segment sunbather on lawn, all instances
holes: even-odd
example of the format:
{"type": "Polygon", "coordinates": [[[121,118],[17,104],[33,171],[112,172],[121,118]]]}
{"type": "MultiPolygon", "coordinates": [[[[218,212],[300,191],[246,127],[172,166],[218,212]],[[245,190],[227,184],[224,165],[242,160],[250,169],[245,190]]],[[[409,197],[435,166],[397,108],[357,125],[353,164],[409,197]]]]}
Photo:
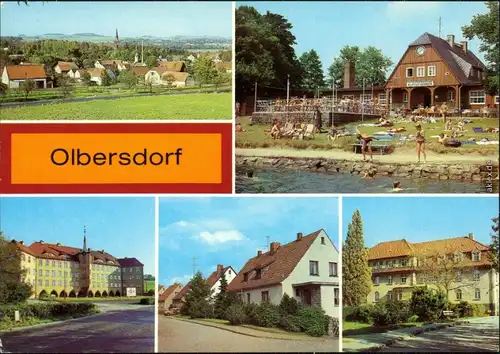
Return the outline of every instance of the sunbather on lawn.
{"type": "Polygon", "coordinates": [[[274,139],[278,139],[280,136],[281,130],[280,123],[278,120],[273,126],[271,129],[270,134],[270,136],[274,139]]]}

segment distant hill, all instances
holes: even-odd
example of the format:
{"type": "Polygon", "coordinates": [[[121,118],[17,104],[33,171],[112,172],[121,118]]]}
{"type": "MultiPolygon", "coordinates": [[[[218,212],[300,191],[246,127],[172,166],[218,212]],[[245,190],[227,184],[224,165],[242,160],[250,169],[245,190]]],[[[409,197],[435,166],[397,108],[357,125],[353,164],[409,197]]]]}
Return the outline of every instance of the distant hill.
{"type": "Polygon", "coordinates": [[[104,37],[104,36],[99,34],[93,33],[74,33],[76,34],[72,34],[71,36],[92,37],[104,37]]]}

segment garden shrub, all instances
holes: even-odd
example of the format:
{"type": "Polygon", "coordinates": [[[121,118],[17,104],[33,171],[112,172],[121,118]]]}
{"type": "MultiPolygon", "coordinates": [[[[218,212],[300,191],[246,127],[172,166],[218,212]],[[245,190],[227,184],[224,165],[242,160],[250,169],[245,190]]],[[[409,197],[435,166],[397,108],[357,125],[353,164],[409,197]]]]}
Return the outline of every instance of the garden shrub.
{"type": "Polygon", "coordinates": [[[244,309],[246,318],[248,324],[259,326],[259,305],[255,303],[249,303],[245,305],[244,304],[244,309]]]}
{"type": "Polygon", "coordinates": [[[375,306],[372,314],[373,318],[373,323],[378,326],[391,325],[396,325],[400,323],[407,322],[410,316],[410,307],[408,302],[404,301],[389,301],[385,303],[379,303],[375,306]]]}
{"type": "Polygon", "coordinates": [[[192,300],[191,300],[190,304],[187,310],[187,314],[191,319],[202,318],[213,318],[214,316],[214,311],[213,307],[207,300],[203,299],[194,299],[192,300]]]}
{"type": "Polygon", "coordinates": [[[14,305],[4,305],[0,306],[0,312],[4,314],[5,319],[14,320],[16,310],[20,312],[21,319],[27,318],[48,319],[56,319],[72,317],[79,317],[96,313],[98,312],[96,305],[92,303],[72,303],[47,302],[43,303],[26,304],[28,303],[14,305]]]}
{"type": "Polygon", "coordinates": [[[155,303],[155,299],[153,298],[141,298],[139,302],[140,305],[154,305],[155,303]]]}
{"type": "Polygon", "coordinates": [[[421,321],[435,321],[441,316],[442,312],[447,305],[446,295],[444,293],[435,291],[424,287],[415,289],[413,292],[410,303],[410,309],[411,313],[417,315],[421,321]]]}
{"type": "Polygon", "coordinates": [[[301,328],[299,324],[299,320],[298,317],[291,315],[282,315],[280,319],[280,327],[284,330],[290,332],[301,332],[301,328]]]}
{"type": "Polygon", "coordinates": [[[279,306],[266,302],[262,302],[258,307],[258,326],[271,328],[275,328],[279,326],[280,320],[280,313],[279,306]]]}
{"type": "Polygon", "coordinates": [[[370,304],[362,304],[362,305],[350,307],[347,314],[344,316],[345,320],[350,321],[366,323],[371,323],[373,319],[373,316],[374,306],[370,304]]]}
{"type": "Polygon", "coordinates": [[[303,332],[305,332],[309,335],[314,336],[321,336],[327,334],[328,330],[329,317],[325,313],[323,309],[319,307],[304,307],[299,309],[297,316],[298,324],[303,332]]]}
{"type": "Polygon", "coordinates": [[[226,319],[228,320],[231,325],[239,325],[247,323],[248,319],[245,313],[245,307],[240,304],[236,303],[228,307],[225,312],[226,319]]]}
{"type": "Polygon", "coordinates": [[[455,305],[456,310],[455,311],[459,316],[460,317],[477,317],[486,315],[488,313],[488,309],[485,305],[481,304],[473,304],[469,303],[466,301],[461,301],[461,302],[455,305]]]}
{"type": "Polygon", "coordinates": [[[408,322],[412,323],[419,322],[419,317],[416,315],[412,315],[408,318],[408,322]]]}
{"type": "Polygon", "coordinates": [[[294,298],[290,297],[289,295],[285,293],[280,303],[279,307],[281,315],[289,315],[296,316],[300,307],[300,303],[294,298]]]}

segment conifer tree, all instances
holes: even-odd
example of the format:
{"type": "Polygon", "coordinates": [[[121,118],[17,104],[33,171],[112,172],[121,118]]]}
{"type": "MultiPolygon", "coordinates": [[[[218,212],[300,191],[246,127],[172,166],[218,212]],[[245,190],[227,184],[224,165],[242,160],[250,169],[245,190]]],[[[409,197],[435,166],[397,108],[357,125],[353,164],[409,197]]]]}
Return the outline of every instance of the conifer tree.
{"type": "Polygon", "coordinates": [[[342,250],[343,270],[342,276],[343,290],[343,306],[356,306],[366,302],[371,288],[371,270],[368,264],[368,253],[365,247],[363,232],[362,219],[359,210],[356,210],[352,217],[352,221],[348,226],[347,236],[342,250]]]}
{"type": "Polygon", "coordinates": [[[185,295],[185,301],[184,305],[182,309],[182,313],[188,315],[192,318],[205,318],[210,316],[213,312],[211,302],[210,304],[211,296],[212,292],[210,287],[203,278],[202,273],[198,271],[191,280],[190,284],[190,288],[189,292],[185,295]]]}

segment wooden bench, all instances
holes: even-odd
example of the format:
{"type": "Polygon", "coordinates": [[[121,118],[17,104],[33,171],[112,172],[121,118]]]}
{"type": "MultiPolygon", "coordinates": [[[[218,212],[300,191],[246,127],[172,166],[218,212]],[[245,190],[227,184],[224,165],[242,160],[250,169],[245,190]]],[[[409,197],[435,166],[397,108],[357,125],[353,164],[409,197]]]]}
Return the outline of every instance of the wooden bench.
{"type": "Polygon", "coordinates": [[[448,319],[453,318],[457,318],[458,316],[454,311],[448,310],[444,310],[442,313],[443,317],[447,318],[448,319]]]}

